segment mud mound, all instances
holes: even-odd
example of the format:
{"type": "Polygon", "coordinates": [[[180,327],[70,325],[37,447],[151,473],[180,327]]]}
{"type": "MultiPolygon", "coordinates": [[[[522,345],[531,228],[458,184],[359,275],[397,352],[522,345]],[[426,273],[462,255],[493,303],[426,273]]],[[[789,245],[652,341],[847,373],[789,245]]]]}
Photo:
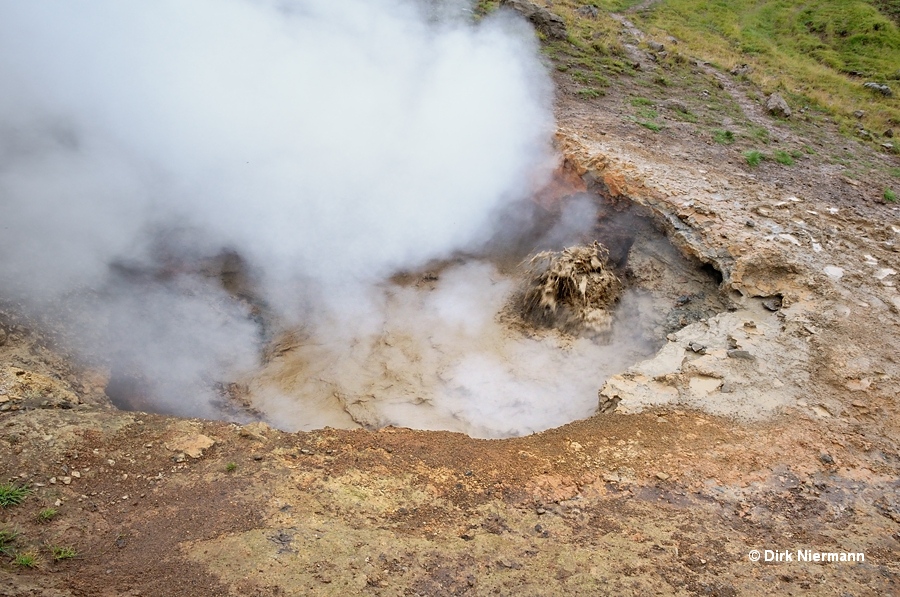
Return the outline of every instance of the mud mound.
{"type": "Polygon", "coordinates": [[[612,323],[611,307],[617,302],[622,289],[622,283],[608,264],[609,253],[606,247],[596,241],[590,245],[569,247],[560,252],[546,251],[537,254],[529,260],[528,286],[524,294],[524,317],[534,325],[558,328],[568,332],[604,335],[610,331],[612,323]]]}

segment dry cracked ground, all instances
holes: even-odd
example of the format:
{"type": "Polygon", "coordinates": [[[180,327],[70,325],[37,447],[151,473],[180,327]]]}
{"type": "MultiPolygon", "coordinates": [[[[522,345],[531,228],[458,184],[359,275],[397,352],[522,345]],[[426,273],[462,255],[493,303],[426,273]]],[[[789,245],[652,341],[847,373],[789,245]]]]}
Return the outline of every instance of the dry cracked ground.
{"type": "Polygon", "coordinates": [[[629,53],[641,68],[610,87],[604,97],[584,100],[558,72],[558,143],[570,171],[612,205],[634,206],[653,219],[683,253],[717,272],[731,308],[671,333],[656,356],[609,380],[600,391],[598,415],[547,432],[508,440],[476,440],[460,434],[395,429],[283,433],[258,422],[244,426],[115,410],[105,396],[103,373],[79,370],[11,310],[3,313],[0,357],[0,476],[32,489],[22,505],[0,509],[0,526],[19,535],[5,543],[8,553],[35,553],[36,567],[18,566],[11,556],[0,559],[0,595],[84,596],[295,595],[755,595],[759,594],[900,595],[900,292],[900,207],[880,199],[899,157],[839,135],[826,118],[777,119],[765,113],[759,92],[740,79],[696,61],[667,64],[650,59],[643,39],[625,23],[629,53]],[[741,156],[763,129],[770,149],[799,150],[791,167],[768,160],[752,169],[741,156]],[[796,551],[863,553],[864,562],[798,562],[796,551]],[[635,106],[654,106],[662,130],[655,131],[635,121],[635,106]],[[795,561],[751,562],[750,550],[788,551],[795,561]],[[715,143],[712,127],[735,131],[735,144],[715,143]],[[54,559],[53,547],[74,547],[75,558],[54,559]],[[39,513],[47,508],[58,512],[41,523],[39,513]],[[652,83],[662,72],[669,81],[665,87],[652,83]]]}

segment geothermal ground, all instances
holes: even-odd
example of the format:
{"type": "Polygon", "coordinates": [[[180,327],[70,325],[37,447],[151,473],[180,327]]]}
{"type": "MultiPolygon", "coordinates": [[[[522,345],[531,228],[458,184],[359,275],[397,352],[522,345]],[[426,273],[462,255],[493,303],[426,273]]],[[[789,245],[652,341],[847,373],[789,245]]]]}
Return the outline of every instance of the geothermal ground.
{"type": "MultiPolygon", "coordinates": [[[[898,156],[843,136],[824,118],[769,116],[751,83],[684,55],[682,62],[650,60],[645,37],[622,17],[627,52],[640,69],[610,86],[602,97],[585,97],[569,77],[557,71],[557,142],[571,194],[587,193],[600,211],[593,238],[616,246],[615,213],[635,213],[620,309],[628,307],[628,292],[650,295],[646,353],[624,355],[617,372],[582,371],[592,391],[584,419],[522,437],[478,440],[463,433],[383,427],[385,410],[371,409],[360,396],[380,394],[382,381],[355,370],[337,380],[314,380],[316,393],[343,383],[359,396],[332,405],[331,428],[285,433],[260,422],[240,424],[118,410],[106,394],[110,371],[83,369],[9,304],[0,315],[0,479],[31,489],[21,504],[0,508],[1,546],[0,595],[92,596],[289,595],[730,595],[751,594],[887,595],[900,593],[900,356],[900,258],[900,208],[882,198],[898,156]],[[743,158],[745,132],[765,130],[771,150],[798,151],[790,167],[767,159],[754,169],[743,158]],[[863,562],[797,562],[797,551],[864,553],[863,562]],[[717,144],[704,122],[735,131],[736,144],[717,144]],[[790,553],[793,561],[751,561],[752,550],[790,553]],[[633,114],[652,105],[661,131],[640,124],[633,114]],[[34,567],[20,565],[14,555],[35,555],[34,567]],[[56,559],[69,546],[75,557],[56,559]]],[[[298,346],[290,344],[246,385],[251,408],[255,389],[309,379],[288,357],[298,346]]],[[[412,273],[393,295],[399,311],[418,305],[453,271],[412,273]]],[[[477,416],[467,423],[453,417],[449,427],[486,437],[504,433],[476,428],[477,416]]],[[[424,396],[434,389],[427,364],[410,373],[424,396]]],[[[404,359],[403,341],[387,338],[380,359],[404,359]]]]}

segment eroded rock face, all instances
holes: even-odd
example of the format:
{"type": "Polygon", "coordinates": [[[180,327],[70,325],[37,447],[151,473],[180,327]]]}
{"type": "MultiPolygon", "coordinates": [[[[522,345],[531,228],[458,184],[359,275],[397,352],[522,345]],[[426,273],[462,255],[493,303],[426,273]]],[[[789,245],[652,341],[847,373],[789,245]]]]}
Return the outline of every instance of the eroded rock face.
{"type": "Polygon", "coordinates": [[[501,6],[509,8],[518,12],[531,22],[538,31],[554,39],[565,39],[568,35],[565,23],[562,18],[546,9],[529,2],[522,0],[501,0],[501,6]]]}

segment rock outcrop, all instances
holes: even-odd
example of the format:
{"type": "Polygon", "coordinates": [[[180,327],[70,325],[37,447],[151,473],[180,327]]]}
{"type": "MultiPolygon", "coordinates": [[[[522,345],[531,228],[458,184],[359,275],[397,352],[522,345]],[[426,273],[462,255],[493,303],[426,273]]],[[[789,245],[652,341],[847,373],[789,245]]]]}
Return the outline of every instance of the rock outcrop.
{"type": "Polygon", "coordinates": [[[561,17],[540,6],[524,0],[501,0],[501,6],[509,8],[521,14],[531,22],[538,31],[551,38],[558,39],[566,39],[568,35],[565,23],[561,17]]]}

